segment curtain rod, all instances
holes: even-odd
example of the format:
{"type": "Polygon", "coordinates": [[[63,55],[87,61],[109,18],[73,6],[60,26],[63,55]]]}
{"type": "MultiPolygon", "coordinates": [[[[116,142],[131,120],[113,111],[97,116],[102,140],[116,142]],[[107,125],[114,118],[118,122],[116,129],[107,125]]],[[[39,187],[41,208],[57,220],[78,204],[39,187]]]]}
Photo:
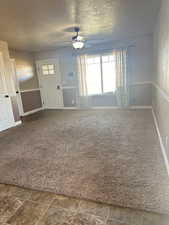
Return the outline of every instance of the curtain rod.
{"type": "Polygon", "coordinates": [[[111,50],[126,48],[128,51],[129,48],[136,47],[136,45],[126,45],[128,46],[123,46],[115,47],[104,49],[93,49],[87,48],[81,51],[79,50],[78,52],[77,49],[75,53],[72,54],[75,55],[86,54],[94,52],[92,53],[96,52],[105,51],[113,51],[111,50]]]}
{"type": "Polygon", "coordinates": [[[128,48],[126,49],[133,47],[137,47],[134,45],[126,45],[128,46],[123,46],[115,47],[104,49],[95,49],[99,51],[100,50],[110,50],[117,49],[128,48]]]}

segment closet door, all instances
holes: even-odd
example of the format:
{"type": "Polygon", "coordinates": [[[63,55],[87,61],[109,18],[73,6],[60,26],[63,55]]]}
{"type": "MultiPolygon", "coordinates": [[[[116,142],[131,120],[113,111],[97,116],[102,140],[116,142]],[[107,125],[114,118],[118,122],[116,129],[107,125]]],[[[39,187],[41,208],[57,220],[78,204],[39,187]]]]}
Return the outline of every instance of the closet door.
{"type": "Polygon", "coordinates": [[[0,131],[7,129],[10,127],[12,127],[14,124],[14,120],[12,108],[11,101],[7,91],[5,77],[5,70],[3,58],[2,53],[0,53],[0,131]]]}

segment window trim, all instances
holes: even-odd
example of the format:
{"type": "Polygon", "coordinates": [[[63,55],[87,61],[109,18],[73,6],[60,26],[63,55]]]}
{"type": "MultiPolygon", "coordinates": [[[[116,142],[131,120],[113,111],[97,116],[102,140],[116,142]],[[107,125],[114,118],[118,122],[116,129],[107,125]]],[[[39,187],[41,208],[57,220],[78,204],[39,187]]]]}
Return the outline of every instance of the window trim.
{"type": "MultiPolygon", "coordinates": [[[[104,63],[102,59],[103,56],[108,56],[112,54],[113,53],[107,53],[107,54],[105,53],[103,54],[98,54],[90,55],[88,56],[92,58],[96,57],[99,57],[100,59],[100,63],[99,61],[100,65],[101,80],[101,93],[99,94],[91,94],[88,96],[99,96],[103,95],[102,96],[107,94],[114,93],[113,91],[111,92],[104,92],[104,88],[103,73],[103,63],[104,63]]],[[[95,63],[90,63],[88,64],[87,62],[86,66],[92,64],[97,64],[95,63]]],[[[110,62],[112,61],[107,61],[110,62]]]]}
{"type": "Polygon", "coordinates": [[[51,64],[47,63],[49,64],[46,63],[41,66],[42,74],[44,76],[50,76],[51,75],[52,76],[56,73],[55,64],[53,64],[49,63],[51,64]],[[54,69],[50,69],[49,66],[51,66],[52,64],[53,68],[54,69]],[[48,68],[46,69],[42,68],[45,66],[48,68]],[[49,72],[52,71],[53,71],[53,73],[49,72]],[[47,74],[43,73],[46,72],[47,72],[47,74]]]}

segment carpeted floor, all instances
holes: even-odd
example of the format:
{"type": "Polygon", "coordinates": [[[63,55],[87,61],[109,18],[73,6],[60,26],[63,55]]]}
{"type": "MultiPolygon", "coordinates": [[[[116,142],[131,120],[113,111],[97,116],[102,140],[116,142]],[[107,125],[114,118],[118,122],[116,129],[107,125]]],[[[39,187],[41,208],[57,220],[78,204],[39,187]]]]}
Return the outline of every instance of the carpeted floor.
{"type": "Polygon", "coordinates": [[[84,199],[89,199],[121,206],[153,211],[165,213],[169,213],[169,179],[166,171],[153,121],[152,115],[150,110],[101,110],[67,111],[59,110],[57,111],[46,111],[36,120],[31,119],[25,122],[22,126],[8,130],[0,134],[0,183],[12,184],[39,190],[45,190],[74,197],[80,197],[84,199]]]}

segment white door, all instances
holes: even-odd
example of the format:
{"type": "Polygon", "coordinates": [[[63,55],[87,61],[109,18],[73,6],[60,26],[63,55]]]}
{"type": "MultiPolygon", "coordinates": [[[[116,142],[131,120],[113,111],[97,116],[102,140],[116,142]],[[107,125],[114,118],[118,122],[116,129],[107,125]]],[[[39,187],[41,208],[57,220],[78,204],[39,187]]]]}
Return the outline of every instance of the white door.
{"type": "Polygon", "coordinates": [[[4,65],[2,54],[1,52],[0,54],[0,131],[7,129],[10,127],[12,127],[14,124],[14,118],[13,114],[11,101],[7,91],[5,78],[4,75],[5,74],[4,65]]]}
{"type": "Polygon", "coordinates": [[[41,95],[44,108],[62,108],[63,106],[63,95],[61,83],[61,78],[59,64],[59,60],[57,59],[50,59],[52,60],[48,60],[38,61],[37,64],[38,73],[40,90],[41,90],[41,95]]]}

